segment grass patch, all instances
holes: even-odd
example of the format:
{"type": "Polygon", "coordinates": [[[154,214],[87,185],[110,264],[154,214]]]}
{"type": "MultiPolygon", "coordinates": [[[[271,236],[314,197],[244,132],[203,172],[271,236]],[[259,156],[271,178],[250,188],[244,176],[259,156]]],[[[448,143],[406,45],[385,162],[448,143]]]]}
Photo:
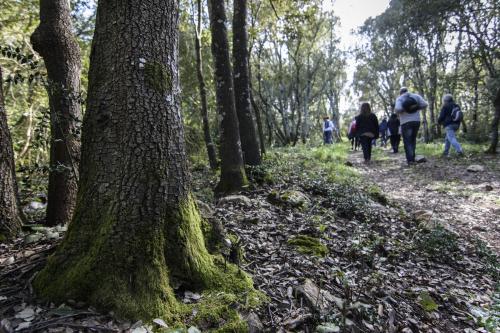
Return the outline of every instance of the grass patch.
{"type": "Polygon", "coordinates": [[[417,250],[435,260],[438,261],[448,262],[453,260],[459,256],[458,237],[454,234],[447,230],[443,226],[439,225],[430,230],[422,230],[423,233],[416,239],[415,244],[417,250]]]}

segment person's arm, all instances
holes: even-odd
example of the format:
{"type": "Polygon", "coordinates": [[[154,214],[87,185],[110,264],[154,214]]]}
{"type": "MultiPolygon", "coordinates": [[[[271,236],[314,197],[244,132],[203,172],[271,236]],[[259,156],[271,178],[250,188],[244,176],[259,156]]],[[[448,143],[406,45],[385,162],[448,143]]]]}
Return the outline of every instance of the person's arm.
{"type": "Polygon", "coordinates": [[[418,98],[417,99],[420,109],[424,109],[428,107],[428,105],[427,101],[424,100],[420,95],[416,94],[414,95],[418,98]]]}
{"type": "Polygon", "coordinates": [[[375,126],[376,131],[375,136],[375,138],[378,138],[380,133],[380,124],[379,124],[377,116],[374,113],[373,115],[373,119],[375,126]]]}

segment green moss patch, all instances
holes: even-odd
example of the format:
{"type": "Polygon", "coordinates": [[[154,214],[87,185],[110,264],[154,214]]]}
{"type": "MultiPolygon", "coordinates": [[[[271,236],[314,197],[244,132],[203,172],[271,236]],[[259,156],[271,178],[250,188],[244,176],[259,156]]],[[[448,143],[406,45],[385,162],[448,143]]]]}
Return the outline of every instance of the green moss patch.
{"type": "Polygon", "coordinates": [[[427,312],[429,312],[436,311],[438,308],[438,306],[434,300],[429,294],[428,292],[422,292],[419,296],[419,303],[423,309],[427,312]]]}
{"type": "Polygon", "coordinates": [[[310,236],[304,235],[298,235],[288,241],[288,244],[295,246],[299,252],[310,255],[313,255],[321,257],[325,257],[329,253],[328,249],[325,245],[321,243],[319,239],[310,236]]]}
{"type": "Polygon", "coordinates": [[[168,91],[172,90],[172,76],[170,72],[166,69],[164,65],[158,62],[153,61],[151,62],[147,62],[144,67],[145,78],[148,85],[160,93],[164,93],[168,91]]]}

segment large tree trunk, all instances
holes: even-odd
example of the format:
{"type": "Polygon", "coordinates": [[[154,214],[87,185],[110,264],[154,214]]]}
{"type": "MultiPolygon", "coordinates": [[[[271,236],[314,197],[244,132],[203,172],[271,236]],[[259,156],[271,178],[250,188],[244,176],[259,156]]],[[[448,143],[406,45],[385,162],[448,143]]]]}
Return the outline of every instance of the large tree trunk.
{"type": "Polygon", "coordinates": [[[493,120],[491,126],[492,135],[491,138],[491,142],[487,152],[492,154],[496,154],[498,145],[499,137],[498,133],[499,129],[500,115],[500,89],[497,89],[497,92],[494,101],[494,105],[495,111],[493,120]]]}
{"type": "Polygon", "coordinates": [[[17,194],[17,185],[15,175],[15,170],[14,155],[10,133],[7,122],[7,117],[4,103],[2,70],[0,66],[0,157],[0,242],[10,239],[16,236],[20,230],[22,223],[18,205],[17,194]]]}
{"type": "Polygon", "coordinates": [[[233,52],[234,74],[234,84],[235,102],[239,125],[239,129],[244,161],[245,164],[254,166],[261,164],[261,157],[258,140],[253,118],[250,97],[250,90],[248,57],[247,14],[247,0],[234,0],[233,25],[233,52]]]}
{"type": "Polygon", "coordinates": [[[199,85],[201,104],[201,114],[203,126],[204,138],[211,169],[216,169],[218,165],[215,145],[212,140],[209,123],[207,100],[207,92],[203,72],[201,46],[201,30],[202,28],[201,23],[202,11],[201,0],[197,0],[197,25],[195,28],[195,46],[197,66],[197,73],[199,85]]]}
{"type": "Polygon", "coordinates": [[[64,224],[70,221],[76,204],[77,182],[78,177],[77,170],[80,157],[80,140],[78,132],[78,122],[81,118],[80,91],[80,75],[81,67],[80,52],[78,44],[72,33],[72,27],[69,4],[67,0],[40,0],[40,24],[30,38],[35,50],[43,57],[47,70],[48,78],[47,89],[51,113],[51,132],[50,165],[48,193],[47,220],[48,225],[64,224]]]}
{"type": "Polygon", "coordinates": [[[229,283],[229,291],[238,283],[245,289],[249,286],[248,278],[235,276],[237,269],[232,267],[224,274],[223,263],[218,264],[206,249],[200,226],[201,220],[188,185],[189,180],[180,107],[180,94],[178,70],[178,33],[179,5],[177,0],[154,0],[146,3],[140,0],[125,1],[99,1],[90,62],[88,104],[83,124],[81,174],[75,213],[65,238],[45,267],[36,277],[34,285],[39,295],[48,300],[59,302],[69,299],[81,300],[102,310],[113,311],[119,316],[132,319],[149,319],[159,316],[166,317],[180,309],[170,284],[174,280],[189,290],[225,286],[229,283]]]}
{"type": "Polygon", "coordinates": [[[220,146],[221,168],[221,177],[216,189],[218,193],[227,193],[240,190],[247,182],[242,155],[238,120],[235,108],[235,101],[228,42],[226,26],[226,14],[223,0],[209,0],[209,11],[212,40],[212,52],[214,60],[215,68],[216,100],[220,123],[220,146]]]}

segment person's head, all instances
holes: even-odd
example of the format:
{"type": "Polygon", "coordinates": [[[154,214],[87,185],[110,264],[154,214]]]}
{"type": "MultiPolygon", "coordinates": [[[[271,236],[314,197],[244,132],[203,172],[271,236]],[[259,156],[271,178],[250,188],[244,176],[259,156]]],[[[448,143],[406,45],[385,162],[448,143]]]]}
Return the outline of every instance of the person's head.
{"type": "Polygon", "coordinates": [[[454,102],[453,97],[451,94],[445,94],[442,99],[443,104],[450,104],[454,102]]]}
{"type": "Polygon", "coordinates": [[[408,93],[408,88],[406,87],[401,87],[399,93],[401,95],[402,95],[406,93],[408,93]]]}
{"type": "Polygon", "coordinates": [[[390,117],[392,119],[396,119],[397,117],[398,116],[394,113],[392,113],[390,117]]]}
{"type": "Polygon", "coordinates": [[[369,115],[371,112],[371,107],[369,103],[368,102],[364,102],[361,104],[360,111],[360,115],[369,115]]]}
{"type": "Polygon", "coordinates": [[[329,119],[329,116],[323,116],[323,120],[326,121],[330,120],[329,119]]]}

